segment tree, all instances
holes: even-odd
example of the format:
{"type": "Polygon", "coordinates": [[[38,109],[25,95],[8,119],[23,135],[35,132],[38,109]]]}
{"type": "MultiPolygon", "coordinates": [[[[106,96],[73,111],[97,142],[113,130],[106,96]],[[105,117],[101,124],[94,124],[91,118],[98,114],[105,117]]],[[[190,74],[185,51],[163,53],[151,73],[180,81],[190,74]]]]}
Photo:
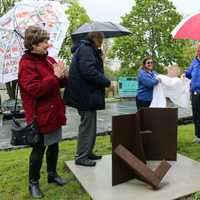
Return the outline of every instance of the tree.
{"type": "Polygon", "coordinates": [[[124,71],[131,71],[135,74],[138,68],[141,64],[141,59],[146,56],[152,56],[156,63],[157,70],[161,72],[163,70],[163,66],[167,66],[171,64],[177,63],[181,66],[185,66],[184,59],[183,48],[187,41],[181,40],[173,41],[170,34],[174,27],[179,23],[182,18],[182,16],[177,12],[175,7],[171,1],[167,0],[135,0],[135,4],[130,12],[123,17],[122,18],[122,24],[130,30],[134,34],[125,37],[116,39],[111,53],[111,57],[117,57],[121,59],[122,63],[122,68],[134,68],[124,71]]]}
{"type": "Polygon", "coordinates": [[[69,27],[67,32],[67,36],[63,44],[59,55],[63,58],[66,59],[67,63],[69,64],[71,60],[71,51],[72,41],[70,35],[73,32],[80,26],[85,23],[87,23],[91,21],[84,8],[80,6],[79,1],[77,0],[65,0],[62,2],[68,3],[69,5],[68,9],[65,11],[68,18],[69,23],[69,27]]]}
{"type": "Polygon", "coordinates": [[[14,7],[14,4],[15,0],[0,0],[0,16],[1,16],[7,12],[13,5],[14,7]]]}
{"type": "Polygon", "coordinates": [[[188,41],[186,45],[184,46],[183,51],[183,57],[184,57],[182,61],[184,63],[182,67],[183,68],[185,69],[188,68],[191,63],[192,59],[194,59],[194,58],[196,55],[196,44],[199,42],[193,41],[188,41]]]}
{"type": "Polygon", "coordinates": [[[108,79],[113,81],[117,79],[117,73],[111,69],[108,65],[104,65],[104,71],[105,75],[108,79]]]}

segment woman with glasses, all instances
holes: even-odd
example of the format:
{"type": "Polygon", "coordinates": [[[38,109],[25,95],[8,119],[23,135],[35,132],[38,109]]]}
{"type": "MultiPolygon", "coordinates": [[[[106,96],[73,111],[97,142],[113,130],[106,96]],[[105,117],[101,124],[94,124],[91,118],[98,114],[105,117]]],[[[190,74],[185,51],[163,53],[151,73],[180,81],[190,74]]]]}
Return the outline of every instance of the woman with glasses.
{"type": "Polygon", "coordinates": [[[138,110],[143,107],[149,107],[151,103],[153,94],[153,87],[156,86],[159,82],[160,81],[156,78],[157,74],[154,70],[153,72],[153,60],[151,57],[147,57],[143,59],[143,65],[139,71],[138,76],[138,84],[139,84],[137,93],[136,102],[137,108],[138,110]]]}

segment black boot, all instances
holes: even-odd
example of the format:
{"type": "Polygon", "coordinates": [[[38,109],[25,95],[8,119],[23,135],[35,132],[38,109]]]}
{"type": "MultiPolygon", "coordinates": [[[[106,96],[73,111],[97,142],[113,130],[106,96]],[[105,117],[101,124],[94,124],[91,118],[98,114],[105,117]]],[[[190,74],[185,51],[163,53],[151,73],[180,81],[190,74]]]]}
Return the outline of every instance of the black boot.
{"type": "Polygon", "coordinates": [[[44,197],[44,196],[40,189],[39,184],[39,182],[37,181],[30,181],[29,186],[29,190],[30,194],[32,197],[33,198],[39,198],[37,199],[42,198],[44,197]]]}
{"type": "Polygon", "coordinates": [[[97,155],[92,153],[88,155],[88,158],[91,160],[98,160],[102,159],[102,156],[101,155],[97,155]]]}
{"type": "Polygon", "coordinates": [[[96,162],[92,160],[91,160],[87,157],[85,158],[77,159],[75,162],[76,165],[79,165],[89,167],[94,167],[96,164],[96,162]]]}
{"type": "Polygon", "coordinates": [[[54,183],[60,186],[62,186],[66,184],[67,182],[63,179],[55,172],[48,172],[48,183],[54,183]]]}

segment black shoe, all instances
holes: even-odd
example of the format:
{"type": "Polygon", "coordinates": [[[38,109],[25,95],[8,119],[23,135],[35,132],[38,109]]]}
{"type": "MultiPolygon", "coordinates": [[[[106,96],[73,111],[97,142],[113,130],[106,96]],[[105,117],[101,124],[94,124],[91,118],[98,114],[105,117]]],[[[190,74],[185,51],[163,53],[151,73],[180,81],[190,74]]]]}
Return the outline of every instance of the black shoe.
{"type": "Polygon", "coordinates": [[[76,165],[87,166],[88,167],[92,167],[96,165],[96,162],[91,160],[87,158],[83,158],[81,159],[77,159],[75,162],[76,165]]]}
{"type": "Polygon", "coordinates": [[[98,160],[102,159],[102,156],[93,154],[91,154],[87,157],[91,160],[98,160]]]}
{"type": "Polygon", "coordinates": [[[36,182],[31,182],[29,185],[29,190],[30,194],[32,197],[33,198],[39,198],[37,199],[41,198],[45,197],[44,196],[40,189],[38,181],[34,181],[36,182]]]}
{"type": "Polygon", "coordinates": [[[56,174],[52,175],[48,175],[48,183],[54,183],[60,186],[62,186],[66,184],[67,182],[66,181],[56,174]]]}

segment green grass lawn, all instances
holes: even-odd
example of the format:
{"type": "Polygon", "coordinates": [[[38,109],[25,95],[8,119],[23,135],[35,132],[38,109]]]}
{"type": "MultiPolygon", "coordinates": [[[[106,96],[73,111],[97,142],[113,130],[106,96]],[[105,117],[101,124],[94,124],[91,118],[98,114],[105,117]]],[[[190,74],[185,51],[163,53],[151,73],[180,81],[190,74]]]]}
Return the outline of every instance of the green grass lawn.
{"type": "MultiPolygon", "coordinates": [[[[30,150],[29,148],[14,151],[0,152],[0,200],[27,200],[31,199],[27,190],[28,186],[28,161],[30,150]]],[[[46,164],[44,161],[41,173],[41,178],[40,182],[41,188],[45,195],[44,200],[88,200],[91,198],[89,196],[81,186],[73,175],[64,165],[64,161],[72,160],[74,156],[75,150],[76,141],[65,141],[60,144],[60,150],[58,167],[58,171],[60,175],[71,181],[63,187],[59,187],[51,184],[47,184],[46,175],[46,164]]],[[[192,125],[188,125],[184,126],[180,126],[178,132],[178,152],[200,162],[200,144],[192,144],[192,140],[194,136],[194,130],[192,125]]],[[[96,147],[96,152],[103,155],[111,153],[110,136],[102,136],[98,137],[96,147]]],[[[198,193],[192,196],[192,200],[200,200],[200,195],[198,193]]]]}

